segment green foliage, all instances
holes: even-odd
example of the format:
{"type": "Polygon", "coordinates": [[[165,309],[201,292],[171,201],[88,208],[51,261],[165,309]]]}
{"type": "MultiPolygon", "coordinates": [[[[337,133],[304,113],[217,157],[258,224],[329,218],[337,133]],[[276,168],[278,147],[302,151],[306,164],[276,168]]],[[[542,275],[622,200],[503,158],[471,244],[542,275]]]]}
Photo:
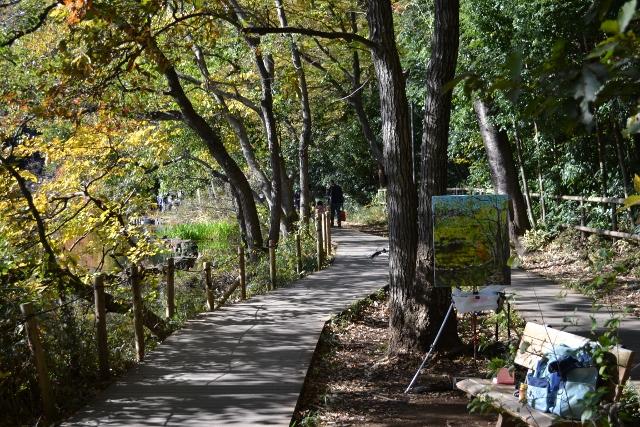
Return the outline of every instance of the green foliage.
{"type": "Polygon", "coordinates": [[[525,248],[529,251],[535,251],[539,250],[545,246],[549,242],[550,238],[550,232],[540,229],[532,229],[526,231],[522,239],[522,242],[525,248]]]}
{"type": "Polygon", "coordinates": [[[237,225],[227,221],[220,221],[209,223],[185,223],[166,226],[159,229],[158,232],[162,235],[169,237],[192,240],[196,241],[200,245],[204,244],[207,249],[215,250],[228,249],[235,249],[239,242],[239,234],[237,225]]]}
{"type": "Polygon", "coordinates": [[[480,394],[471,399],[467,407],[470,413],[480,413],[482,414],[495,413],[497,406],[495,400],[488,396],[483,394],[480,394]]]}
{"type": "Polygon", "coordinates": [[[317,411],[310,411],[304,415],[299,421],[294,421],[291,425],[291,427],[314,427],[320,425],[320,420],[317,411]]]}
{"type": "MultiPolygon", "coordinates": [[[[640,395],[638,390],[627,382],[623,390],[618,411],[618,420],[620,425],[626,425],[630,426],[635,425],[640,425],[640,395]]],[[[611,425],[615,425],[612,421],[611,425]]]]}
{"type": "Polygon", "coordinates": [[[347,198],[343,207],[347,215],[347,221],[354,224],[365,225],[387,225],[387,212],[385,204],[374,202],[368,205],[360,205],[351,198],[347,198]]]}

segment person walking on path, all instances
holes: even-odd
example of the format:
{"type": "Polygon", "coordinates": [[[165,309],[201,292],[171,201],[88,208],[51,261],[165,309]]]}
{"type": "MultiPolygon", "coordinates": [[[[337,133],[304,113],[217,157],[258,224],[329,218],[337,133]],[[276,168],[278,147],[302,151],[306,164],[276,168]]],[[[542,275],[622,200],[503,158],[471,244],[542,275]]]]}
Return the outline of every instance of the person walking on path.
{"type": "Polygon", "coordinates": [[[341,187],[336,184],[334,180],[330,180],[330,187],[328,188],[327,195],[329,199],[330,209],[331,226],[334,227],[335,225],[335,219],[337,218],[338,227],[341,227],[341,221],[340,214],[344,200],[343,192],[341,187]]]}

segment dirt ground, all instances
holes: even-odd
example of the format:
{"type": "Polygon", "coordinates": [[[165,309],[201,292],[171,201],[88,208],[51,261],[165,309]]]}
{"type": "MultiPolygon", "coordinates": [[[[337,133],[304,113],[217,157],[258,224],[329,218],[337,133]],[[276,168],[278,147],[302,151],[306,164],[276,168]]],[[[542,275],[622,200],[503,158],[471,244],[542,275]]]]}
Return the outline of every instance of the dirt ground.
{"type": "Polygon", "coordinates": [[[456,377],[477,376],[486,376],[485,362],[474,363],[471,355],[452,356],[436,355],[416,384],[415,391],[408,394],[403,393],[421,362],[422,355],[406,355],[400,358],[390,359],[386,356],[388,337],[388,316],[386,300],[379,296],[358,313],[339,317],[326,326],[314,357],[296,412],[296,425],[305,425],[430,426],[460,426],[475,427],[496,425],[497,415],[468,414],[467,405],[469,401],[464,394],[453,389],[456,377]]]}

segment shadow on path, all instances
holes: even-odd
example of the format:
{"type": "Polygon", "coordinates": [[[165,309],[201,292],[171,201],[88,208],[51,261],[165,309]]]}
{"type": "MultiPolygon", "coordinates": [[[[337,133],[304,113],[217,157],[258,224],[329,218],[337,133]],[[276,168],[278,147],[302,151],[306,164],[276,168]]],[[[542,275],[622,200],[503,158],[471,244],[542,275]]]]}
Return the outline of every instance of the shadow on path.
{"type": "Polygon", "coordinates": [[[309,364],[325,322],[334,314],[344,310],[354,301],[372,293],[386,284],[388,279],[388,258],[383,255],[372,261],[368,256],[377,249],[388,246],[385,239],[346,229],[334,229],[334,241],[339,245],[336,260],[330,268],[310,275],[286,287],[193,319],[149,354],[146,360],[110,387],[63,425],[70,426],[125,426],[204,425],[212,426],[231,425],[289,425],[309,364]]]}
{"type": "MultiPolygon", "coordinates": [[[[621,318],[619,333],[621,344],[626,348],[633,350],[636,354],[636,363],[640,362],[640,319],[632,316],[627,316],[619,310],[612,310],[605,306],[595,311],[590,298],[563,288],[559,285],[547,279],[522,270],[512,270],[512,290],[515,295],[515,306],[522,317],[526,320],[546,325],[585,337],[593,337],[592,330],[592,316],[597,321],[596,335],[604,330],[605,322],[615,316],[621,318]]],[[[631,380],[640,380],[640,366],[631,373],[631,380]]]]}

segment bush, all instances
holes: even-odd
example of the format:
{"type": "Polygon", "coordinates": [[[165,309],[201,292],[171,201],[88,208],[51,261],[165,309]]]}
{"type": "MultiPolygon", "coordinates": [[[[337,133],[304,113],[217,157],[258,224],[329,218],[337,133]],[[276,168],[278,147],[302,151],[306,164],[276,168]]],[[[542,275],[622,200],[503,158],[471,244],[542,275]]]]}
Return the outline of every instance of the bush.
{"type": "Polygon", "coordinates": [[[360,205],[349,199],[345,204],[344,208],[347,213],[347,220],[348,222],[360,225],[383,225],[387,224],[387,212],[386,205],[381,203],[375,202],[369,205],[360,205]]]}
{"type": "Polygon", "coordinates": [[[542,248],[549,242],[550,238],[550,233],[544,230],[538,229],[533,229],[531,230],[527,230],[524,235],[522,241],[523,244],[528,251],[536,251],[542,248]]]}

